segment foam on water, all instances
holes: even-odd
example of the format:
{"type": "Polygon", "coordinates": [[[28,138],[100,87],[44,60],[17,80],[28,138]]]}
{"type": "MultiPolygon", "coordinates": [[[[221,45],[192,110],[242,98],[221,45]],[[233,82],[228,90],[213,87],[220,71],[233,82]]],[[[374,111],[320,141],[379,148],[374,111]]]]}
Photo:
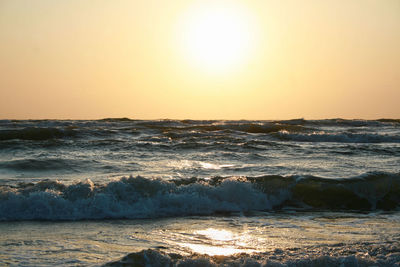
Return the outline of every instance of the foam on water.
{"type": "Polygon", "coordinates": [[[96,186],[89,180],[68,186],[59,182],[45,181],[32,185],[24,185],[18,188],[3,187],[1,190],[0,213],[0,220],[68,220],[91,219],[120,218],[154,218],[168,216],[181,216],[193,214],[211,214],[217,212],[246,211],[253,209],[257,210],[270,209],[273,201],[260,191],[256,190],[250,183],[242,183],[228,178],[216,187],[205,183],[196,183],[178,186],[173,183],[160,180],[147,179],[140,177],[122,179],[105,185],[96,186]]]}
{"type": "Polygon", "coordinates": [[[104,266],[175,266],[179,267],[188,266],[220,266],[259,267],[313,266],[346,266],[350,267],[367,266],[398,266],[400,263],[400,249],[398,245],[392,246],[389,245],[385,247],[377,249],[372,246],[363,253],[360,252],[354,255],[354,249],[349,248],[333,250],[331,248],[329,252],[302,251],[290,250],[276,250],[272,253],[240,254],[229,256],[211,256],[194,254],[190,256],[184,256],[172,253],[168,254],[155,250],[144,250],[139,252],[131,253],[119,260],[105,264],[104,266]],[[380,250],[382,252],[376,257],[376,250],[380,250]],[[369,254],[375,254],[373,257],[369,254]]]}
{"type": "Polygon", "coordinates": [[[194,215],[207,215],[219,213],[262,211],[275,209],[290,208],[334,210],[358,210],[363,211],[379,209],[388,210],[398,209],[400,202],[400,174],[371,173],[358,177],[343,179],[328,179],[306,176],[291,176],[233,177],[229,178],[217,177],[210,179],[186,179],[166,181],[159,179],[147,179],[139,176],[135,177],[124,178],[104,184],[96,185],[90,180],[67,185],[58,181],[45,180],[37,183],[21,184],[17,187],[9,186],[0,186],[0,220],[6,221],[13,220],[61,220],[141,218],[152,218],[194,215]]]}
{"type": "Polygon", "coordinates": [[[59,222],[30,221],[26,222],[0,222],[0,246],[2,250],[1,264],[24,266],[96,266],[110,262],[115,262],[110,266],[160,266],[164,262],[169,266],[181,266],[186,263],[210,264],[220,266],[247,266],[245,262],[251,266],[264,266],[268,263],[295,266],[315,264],[319,266],[336,266],[344,262],[346,266],[360,265],[397,266],[400,254],[400,233],[399,214],[395,212],[376,212],[372,214],[347,212],[262,212],[248,216],[239,215],[227,216],[193,216],[181,218],[172,218],[141,220],[114,220],[59,222]]]}

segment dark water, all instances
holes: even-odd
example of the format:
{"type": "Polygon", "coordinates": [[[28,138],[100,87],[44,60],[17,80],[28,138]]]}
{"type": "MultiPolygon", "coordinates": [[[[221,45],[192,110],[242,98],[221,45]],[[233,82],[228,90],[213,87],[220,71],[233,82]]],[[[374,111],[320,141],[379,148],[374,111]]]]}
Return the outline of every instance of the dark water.
{"type": "MultiPolygon", "coordinates": [[[[159,220],[163,218],[175,218],[183,225],[187,225],[188,216],[208,216],[230,220],[236,216],[244,216],[260,222],[264,216],[254,215],[260,212],[279,214],[304,212],[311,214],[320,212],[371,214],[382,212],[390,212],[388,221],[397,223],[400,204],[400,120],[383,119],[374,121],[333,119],[324,120],[251,121],[133,120],[123,118],[84,121],[64,120],[28,120],[24,121],[0,120],[0,220],[4,223],[15,221],[47,220],[53,222],[91,220],[125,219],[134,220],[142,219],[159,220]]],[[[179,245],[169,245],[167,251],[153,251],[152,257],[175,264],[180,261],[166,255],[179,245]]],[[[359,258],[349,259],[350,263],[359,262],[359,258]]],[[[27,223],[25,231],[29,231],[31,223],[27,223]]],[[[380,239],[377,246],[387,244],[380,239]]],[[[153,245],[155,236],[147,241],[153,245]]],[[[375,215],[367,215],[372,221],[375,215]]],[[[265,246],[255,251],[264,251],[265,246]]],[[[208,257],[207,262],[216,262],[208,257]]],[[[18,265],[24,265],[19,261],[14,261],[18,265]]],[[[83,260],[77,255],[77,262],[83,260]]]]}
{"type": "Polygon", "coordinates": [[[329,120],[313,121],[301,120],[279,121],[180,121],[171,120],[151,121],[139,121],[124,119],[106,119],[95,121],[0,121],[0,172],[4,182],[27,182],[55,178],[68,181],[80,178],[89,178],[95,181],[107,181],[109,177],[133,175],[166,179],[187,178],[206,178],[221,176],[306,175],[329,178],[345,178],[357,176],[370,172],[399,173],[400,139],[400,121],[394,120],[371,121],[351,120],[329,120]]]}

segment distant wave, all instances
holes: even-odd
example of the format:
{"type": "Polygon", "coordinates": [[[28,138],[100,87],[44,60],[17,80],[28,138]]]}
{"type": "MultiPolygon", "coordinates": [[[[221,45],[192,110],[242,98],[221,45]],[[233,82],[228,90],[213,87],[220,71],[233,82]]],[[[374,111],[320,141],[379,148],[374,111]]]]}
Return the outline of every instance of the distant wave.
{"type": "Polygon", "coordinates": [[[65,128],[63,129],[50,127],[44,128],[46,127],[27,127],[22,129],[0,130],[0,141],[5,140],[19,139],[24,140],[44,140],[58,138],[68,137],[72,137],[77,134],[76,130],[72,129],[65,128]]]}
{"type": "Polygon", "coordinates": [[[400,123],[400,119],[380,119],[374,120],[352,119],[345,119],[337,118],[335,119],[310,120],[301,119],[285,120],[276,121],[274,122],[293,124],[305,125],[326,126],[330,126],[353,127],[363,127],[370,126],[375,127],[373,126],[392,125],[396,125],[400,123]]]}
{"type": "Polygon", "coordinates": [[[265,137],[274,136],[286,141],[335,142],[369,142],[373,143],[386,142],[400,142],[399,129],[400,123],[394,119],[384,119],[371,121],[363,120],[345,120],[341,119],[321,120],[306,120],[302,119],[275,121],[218,121],[184,120],[133,120],[126,118],[112,118],[93,121],[53,121],[49,120],[37,121],[0,121],[0,141],[14,140],[23,140],[40,141],[53,139],[74,138],[112,138],[116,136],[128,141],[129,137],[141,135],[150,136],[159,135],[173,139],[214,137],[218,135],[231,136],[240,136],[244,134],[258,134],[265,137]],[[382,127],[391,128],[390,134],[383,134],[382,127]],[[333,127],[323,133],[320,127],[333,127]],[[366,133],[362,132],[363,127],[371,127],[366,133]],[[347,127],[345,131],[339,127],[347,127]]]}
{"type": "MultiPolygon", "coordinates": [[[[321,125],[344,126],[351,126],[355,127],[368,126],[375,126],[379,124],[385,123],[389,123],[394,124],[400,123],[400,119],[393,119],[385,118],[374,120],[352,119],[343,119],[339,118],[333,119],[311,120],[302,119],[302,118],[300,119],[281,120],[265,121],[261,120],[256,122],[264,123],[263,122],[284,124],[295,125],[308,125],[306,124],[315,125],[321,125]]],[[[231,123],[242,123],[255,122],[251,120],[241,120],[237,121],[231,120],[168,120],[170,119],[147,121],[149,120],[138,120],[127,118],[105,118],[97,121],[116,122],[155,122],[163,124],[167,122],[177,122],[187,124],[210,124],[218,122],[231,123]]]]}
{"type": "Polygon", "coordinates": [[[119,118],[107,118],[101,119],[98,121],[113,122],[127,122],[136,121],[134,120],[129,118],[123,117],[119,118]]]}
{"type": "Polygon", "coordinates": [[[278,123],[254,123],[249,122],[245,123],[231,123],[221,124],[205,125],[201,125],[186,127],[185,130],[191,130],[214,131],[218,131],[227,130],[243,132],[248,133],[269,133],[278,132],[284,130],[294,132],[299,132],[307,130],[303,126],[299,125],[290,125],[278,123]]]}
{"type": "Polygon", "coordinates": [[[43,180],[37,183],[22,183],[17,186],[4,185],[0,187],[0,220],[6,221],[15,220],[68,220],[121,218],[151,218],[194,215],[207,215],[219,213],[228,214],[234,212],[243,212],[277,210],[285,208],[328,210],[344,210],[369,211],[377,209],[394,210],[399,208],[400,200],[400,174],[378,173],[368,173],[358,177],[342,179],[330,179],[308,176],[285,176],[239,177],[217,177],[209,179],[186,179],[167,181],[137,177],[124,178],[104,184],[95,184],[89,180],[78,182],[69,186],[58,181],[43,180]]]}
{"type": "Polygon", "coordinates": [[[276,137],[282,140],[290,141],[309,142],[329,142],[352,143],[400,143],[400,136],[396,135],[375,134],[359,133],[331,133],[323,132],[301,133],[294,133],[286,131],[281,131],[275,134],[276,137]]]}
{"type": "Polygon", "coordinates": [[[378,119],[377,121],[381,122],[392,123],[400,123],[400,119],[378,119]]]}

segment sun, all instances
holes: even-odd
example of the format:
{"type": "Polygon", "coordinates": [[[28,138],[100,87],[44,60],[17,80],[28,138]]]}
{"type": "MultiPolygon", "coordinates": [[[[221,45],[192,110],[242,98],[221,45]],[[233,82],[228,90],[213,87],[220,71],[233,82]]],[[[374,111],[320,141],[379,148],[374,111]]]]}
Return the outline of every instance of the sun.
{"type": "Polygon", "coordinates": [[[182,50],[187,60],[204,71],[213,72],[227,72],[236,69],[250,57],[255,37],[255,27],[251,14],[244,8],[238,5],[227,4],[230,2],[210,3],[191,8],[186,14],[181,35],[182,50]]]}

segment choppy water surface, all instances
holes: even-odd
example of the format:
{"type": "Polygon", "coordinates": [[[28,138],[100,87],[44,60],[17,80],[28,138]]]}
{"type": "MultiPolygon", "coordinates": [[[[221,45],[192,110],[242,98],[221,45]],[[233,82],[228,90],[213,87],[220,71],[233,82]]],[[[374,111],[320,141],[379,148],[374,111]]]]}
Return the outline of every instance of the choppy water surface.
{"type": "Polygon", "coordinates": [[[400,178],[400,120],[346,120],[230,121],[154,120],[104,119],[95,121],[64,121],[52,120],[30,121],[0,120],[0,202],[1,262],[19,265],[49,265],[102,264],[136,251],[114,265],[131,261],[142,262],[148,260],[176,265],[198,261],[210,264],[245,265],[246,261],[256,264],[282,263],[293,264],[311,263],[333,265],[375,264],[392,266],[400,262],[399,234],[400,178]],[[219,254],[228,255],[222,260],[219,254]]]}

